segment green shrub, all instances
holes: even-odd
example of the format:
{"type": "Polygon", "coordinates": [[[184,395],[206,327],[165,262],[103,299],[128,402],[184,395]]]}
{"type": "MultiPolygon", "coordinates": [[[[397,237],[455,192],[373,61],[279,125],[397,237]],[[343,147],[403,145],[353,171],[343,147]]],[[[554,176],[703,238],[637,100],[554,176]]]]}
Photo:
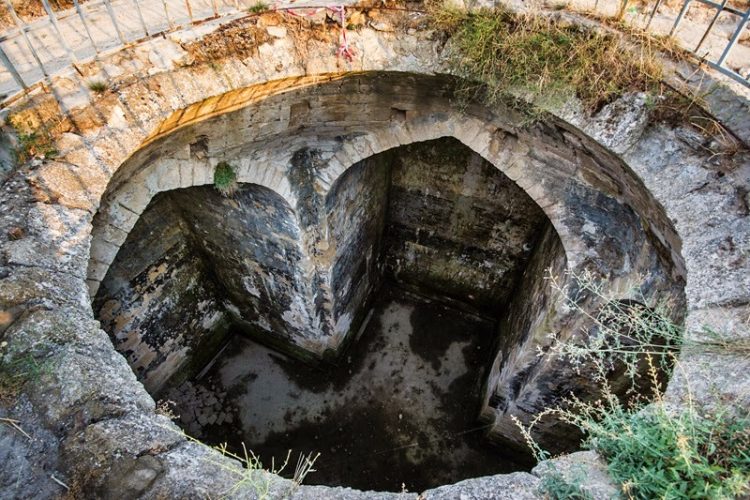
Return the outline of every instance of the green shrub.
{"type": "Polygon", "coordinates": [[[225,162],[217,164],[214,174],[214,186],[223,196],[232,196],[238,188],[237,179],[236,174],[232,166],[225,162]]]}
{"type": "Polygon", "coordinates": [[[252,5],[248,10],[249,12],[258,14],[266,11],[270,8],[269,7],[265,2],[260,1],[252,5]]]}
{"type": "Polygon", "coordinates": [[[544,474],[540,479],[539,492],[543,494],[547,498],[555,500],[594,500],[591,494],[582,489],[581,485],[585,480],[585,475],[579,475],[570,480],[566,479],[562,474],[556,471],[551,471],[544,474]]]}
{"type": "Polygon", "coordinates": [[[58,153],[53,144],[50,135],[44,132],[34,132],[30,133],[18,133],[18,146],[15,151],[17,163],[22,164],[34,158],[44,159],[57,157],[58,153]]]}
{"type": "MultiPolygon", "coordinates": [[[[552,286],[562,293],[569,307],[589,315],[594,324],[582,342],[555,342],[550,348],[551,355],[564,357],[574,366],[591,370],[600,385],[601,396],[594,400],[585,400],[572,396],[559,407],[549,409],[536,416],[528,427],[515,420],[532,450],[540,460],[550,457],[532,438],[533,429],[545,416],[554,415],[564,422],[575,426],[584,433],[583,447],[597,451],[606,461],[610,475],[621,487],[628,499],[720,499],[741,497],[750,494],[750,419],[748,415],[733,415],[727,410],[699,411],[690,400],[681,408],[672,407],[663,399],[665,375],[676,364],[679,352],[692,349],[728,351],[747,354],[750,348],[746,340],[729,341],[708,330],[704,339],[689,340],[684,337],[682,328],[670,321],[668,312],[661,308],[649,308],[638,302],[628,302],[606,299],[602,286],[587,276],[574,276],[576,294],[571,295],[551,276],[552,286]],[[632,383],[628,398],[616,395],[607,378],[615,366],[624,366],[625,373],[632,383]],[[584,297],[599,300],[598,314],[586,312],[580,304],[584,297]]],[[[554,473],[541,484],[548,484],[547,493],[554,498],[582,498],[575,484],[568,484],[554,473]]]]}
{"type": "Polygon", "coordinates": [[[733,498],[750,493],[750,419],[725,417],[722,413],[702,415],[691,409],[671,413],[663,403],[658,403],[639,412],[612,410],[600,413],[601,420],[587,422],[588,446],[596,450],[608,462],[608,469],[613,479],[623,486],[624,491],[629,497],[642,499],[665,498],[673,499],[722,498],[733,498]]]}

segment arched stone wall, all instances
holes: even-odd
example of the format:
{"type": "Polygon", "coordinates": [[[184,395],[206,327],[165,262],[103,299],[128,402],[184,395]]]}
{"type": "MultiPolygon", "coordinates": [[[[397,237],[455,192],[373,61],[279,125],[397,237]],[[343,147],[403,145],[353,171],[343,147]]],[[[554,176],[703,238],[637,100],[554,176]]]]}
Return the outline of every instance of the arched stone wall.
{"type": "MultiPolygon", "coordinates": [[[[190,157],[188,141],[209,137],[210,129],[227,130],[211,122],[202,122],[202,128],[191,129],[189,137],[174,137],[160,148],[152,144],[129,160],[113,179],[99,211],[96,233],[92,239],[92,257],[104,266],[92,266],[88,277],[94,290],[114,249],[153,195],[164,190],[212,183],[214,166],[221,161],[234,161],[234,155],[247,155],[236,159],[239,182],[255,183],[276,191],[294,207],[298,202],[285,173],[295,149],[295,142],[301,146],[315,139],[327,165],[319,170],[315,179],[316,188],[324,193],[349,166],[368,157],[398,146],[445,137],[454,137],[495,165],[524,189],[545,212],[562,238],[569,258],[574,262],[581,254],[580,234],[570,234],[563,223],[559,200],[551,194],[552,175],[562,179],[583,175],[615,195],[631,198],[633,204],[643,205],[642,212],[660,213],[659,207],[639,190],[636,181],[621,162],[590,140],[585,145],[573,130],[560,129],[569,141],[566,152],[547,142],[547,148],[539,147],[540,155],[531,154],[529,143],[540,138],[540,145],[546,143],[544,133],[519,131],[516,122],[523,119],[508,108],[487,122],[468,113],[451,110],[447,94],[420,103],[421,110],[411,110],[412,119],[401,120],[399,102],[388,100],[381,88],[373,105],[389,111],[387,115],[361,121],[364,103],[337,103],[337,111],[349,117],[332,127],[326,115],[326,104],[322,102],[317,114],[310,111],[310,101],[288,93],[278,94],[286,101],[301,100],[308,108],[307,119],[310,123],[327,124],[327,134],[323,135],[307,126],[292,143],[285,135],[298,131],[303,122],[291,127],[282,123],[278,137],[268,136],[266,121],[246,122],[269,110],[249,110],[244,124],[232,122],[229,130],[242,130],[242,137],[233,139],[229,133],[210,143],[214,149],[200,161],[190,157]],[[250,139],[255,126],[263,131],[257,140],[250,139]],[[112,226],[111,234],[105,231],[106,226],[112,226]],[[344,141],[347,133],[354,136],[344,141]],[[618,181],[619,177],[630,180],[618,181]]],[[[675,258],[679,256],[679,241],[663,223],[651,225],[650,230],[675,258]]],[[[417,99],[418,95],[398,96],[403,107],[405,98],[417,99]]],[[[672,260],[680,267],[680,258],[672,260]]],[[[431,84],[424,82],[421,91],[431,84]]],[[[342,90],[339,82],[334,90],[342,90]]]]}
{"type": "MultiPolygon", "coordinates": [[[[0,330],[8,343],[6,360],[34,355],[48,363],[49,373],[25,388],[15,415],[22,415],[27,432],[36,429],[48,447],[34,458],[50,467],[27,469],[37,483],[57,488],[41,470],[53,470],[98,492],[124,491],[125,478],[137,473],[153,479],[128,488],[126,494],[159,496],[198,495],[230,489],[240,471],[228,461],[181,437],[166,419],[154,414],[154,404],[92,317],[86,284],[92,218],[112,177],[152,137],[170,132],[181,118],[201,120],[200,106],[210,115],[222,95],[234,92],[237,107],[286,89],[335,80],[337,76],[359,71],[398,71],[421,74],[440,73],[439,49],[426,33],[385,33],[366,28],[349,36],[360,57],[350,64],[338,60],[327,41],[306,40],[304,50],[295,51],[291,36],[264,44],[262,54],[229,56],[218,73],[206,65],[191,66],[177,61],[184,55],[177,42],[165,42],[175,53],[157,68],[148,61],[153,42],[144,43],[130,57],[137,59],[134,71],[113,82],[118,91],[94,97],[85,89],[85,78],[59,78],[49,83],[52,93],[36,92],[9,109],[11,120],[37,128],[43,123],[52,124],[59,157],[30,169],[21,168],[6,179],[0,192],[2,262],[0,272],[0,330]]],[[[628,197],[676,267],[676,275],[685,275],[688,335],[695,339],[706,325],[730,339],[748,335],[746,322],[750,285],[744,259],[750,238],[745,201],[747,160],[741,155],[732,160],[732,169],[720,171],[710,154],[695,144],[701,140],[681,124],[649,124],[643,96],[627,96],[590,118],[569,110],[558,110],[551,120],[561,136],[585,150],[576,173],[618,197],[628,197]]],[[[673,403],[712,404],[717,401],[736,401],[739,407],[747,406],[749,395],[735,374],[747,372],[749,361],[730,352],[696,352],[682,354],[680,372],[671,380],[666,397],[673,403]]],[[[496,138],[497,125],[480,119],[465,142],[478,152],[500,143],[496,138]]],[[[586,253],[583,247],[565,247],[569,266],[586,253]]],[[[414,121],[413,109],[396,106],[395,118],[414,121]]],[[[266,125],[268,130],[287,124],[278,111],[266,125]]],[[[524,188],[542,194],[549,186],[529,184],[524,188]]],[[[272,477],[274,493],[290,485],[272,477]]],[[[507,125],[502,129],[528,137],[534,135],[507,125]]],[[[347,168],[347,155],[342,153],[336,170],[347,168]]],[[[510,178],[517,178],[523,166],[508,169],[510,178]]],[[[394,132],[410,142],[406,126],[394,132]]],[[[497,478],[498,484],[515,484],[516,478],[497,478]]],[[[555,206],[555,198],[540,201],[540,206],[555,206]]],[[[279,147],[295,143],[284,139],[274,143],[279,147]]],[[[479,117],[486,117],[489,110],[477,110],[479,117]]],[[[17,446],[32,455],[27,444],[17,446]]],[[[302,487],[300,494],[316,491],[302,487]]],[[[124,210],[123,220],[133,217],[124,210]]]]}
{"type": "MultiPolygon", "coordinates": [[[[202,121],[195,115],[207,105],[196,105],[189,122],[169,132],[163,126],[159,136],[130,158],[113,177],[94,222],[88,283],[94,291],[121,243],[150,200],[157,192],[212,182],[215,165],[223,161],[235,166],[239,182],[251,182],[274,190],[296,210],[302,235],[308,282],[314,283],[305,314],[315,319],[312,337],[292,339],[304,349],[319,353],[337,350],[350,334],[350,322],[337,322],[330,313],[334,302],[330,281],[335,260],[322,249],[331,247],[325,220],[310,215],[318,212],[332,187],[351,166],[395,147],[447,137],[455,138],[498,168],[529,195],[550,220],[563,248],[550,247],[550,254],[539,257],[541,268],[559,260],[563,250],[568,270],[576,275],[588,270],[605,279],[608,293],[627,299],[634,284],[649,301],[675,301],[677,314],[682,310],[682,270],[678,240],[656,204],[620,159],[561,121],[521,128],[522,115],[507,107],[490,111],[476,105],[460,111],[451,104],[450,79],[392,73],[373,73],[273,94],[227,114],[217,114],[217,105],[208,108],[208,118],[202,121]]],[[[495,421],[496,436],[520,442],[510,416],[526,420],[570,391],[571,386],[592,385],[558,360],[550,364],[537,358],[538,349],[550,343],[550,327],[561,340],[569,339],[585,325],[544,300],[533,305],[516,303],[510,313],[526,317],[513,319],[505,325],[526,325],[504,333],[515,340],[506,344],[488,381],[484,416],[495,421]]],[[[554,426],[537,437],[554,443],[554,426]]],[[[544,294],[552,300],[553,292],[546,287],[544,294]]]]}
{"type": "Polygon", "coordinates": [[[94,313],[150,393],[157,395],[166,384],[172,386],[193,375],[212,359],[224,340],[230,323],[253,322],[253,326],[269,333],[283,342],[315,336],[314,324],[309,315],[314,309],[307,301],[311,295],[302,260],[306,258],[295,211],[275,192],[254,184],[240,184],[230,199],[209,186],[199,186],[162,192],[153,199],[138,220],[114,260],[94,300],[94,313]]]}

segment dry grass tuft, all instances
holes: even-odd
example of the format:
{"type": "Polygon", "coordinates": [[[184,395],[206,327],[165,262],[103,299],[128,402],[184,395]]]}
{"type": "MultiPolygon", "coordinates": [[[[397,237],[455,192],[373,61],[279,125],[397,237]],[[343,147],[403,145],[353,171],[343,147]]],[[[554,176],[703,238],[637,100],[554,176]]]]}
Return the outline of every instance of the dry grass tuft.
{"type": "Polygon", "coordinates": [[[575,95],[593,112],[625,93],[635,91],[658,92],[663,71],[656,57],[658,48],[655,43],[645,43],[626,51],[620,38],[611,34],[561,22],[546,16],[527,14],[516,14],[501,8],[468,12],[441,7],[431,11],[433,23],[451,39],[453,54],[450,63],[459,75],[472,82],[463,91],[474,97],[480,96],[490,103],[495,103],[513,94],[523,93],[530,94],[533,101],[543,100],[542,104],[555,104],[575,95]]]}
{"type": "Polygon", "coordinates": [[[96,81],[91,81],[87,83],[88,88],[93,92],[100,94],[105,92],[108,90],[108,86],[106,82],[99,80],[94,80],[96,81]]]}

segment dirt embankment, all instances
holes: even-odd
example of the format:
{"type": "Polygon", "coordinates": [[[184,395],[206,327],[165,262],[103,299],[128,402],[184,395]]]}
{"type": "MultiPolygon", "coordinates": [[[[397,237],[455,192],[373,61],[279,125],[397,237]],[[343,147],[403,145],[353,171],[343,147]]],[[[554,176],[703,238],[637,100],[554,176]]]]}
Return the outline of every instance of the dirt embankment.
{"type": "MultiPolygon", "coordinates": [[[[11,0],[14,10],[21,19],[26,22],[31,22],[37,18],[47,15],[40,0],[11,0]]],[[[3,3],[0,7],[0,31],[14,27],[14,22],[12,17],[6,6],[3,3]]],[[[73,7],[74,5],[72,0],[49,0],[50,5],[54,11],[64,10],[73,7]]],[[[79,0],[79,3],[83,3],[87,0],[79,0]]]]}

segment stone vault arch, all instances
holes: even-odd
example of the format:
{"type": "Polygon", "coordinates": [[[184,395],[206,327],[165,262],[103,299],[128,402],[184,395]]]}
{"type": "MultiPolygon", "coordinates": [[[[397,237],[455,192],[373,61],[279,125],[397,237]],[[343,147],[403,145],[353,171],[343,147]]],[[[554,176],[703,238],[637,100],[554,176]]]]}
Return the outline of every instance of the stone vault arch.
{"type": "MultiPolygon", "coordinates": [[[[238,104],[236,96],[254,95],[253,89],[228,94],[177,112],[113,175],[93,224],[91,255],[87,280],[94,294],[119,248],[153,196],[161,192],[211,184],[216,165],[223,161],[235,166],[239,183],[254,183],[274,191],[300,214],[309,210],[312,197],[325,196],[350,167],[370,157],[398,147],[445,137],[455,138],[490,163],[522,188],[542,210],[555,228],[546,247],[549,253],[538,264],[537,276],[551,265],[557,273],[592,271],[608,280],[609,291],[627,298],[628,289],[645,275],[639,291],[651,301],[672,300],[681,311],[683,266],[679,253],[679,240],[661,210],[621,160],[561,120],[526,128],[517,125],[524,118],[510,107],[489,111],[477,105],[458,111],[450,102],[450,78],[376,72],[287,88],[238,104]],[[299,179],[294,166],[300,153],[312,151],[317,155],[312,170],[299,179]],[[552,241],[560,237],[559,249],[552,241]]],[[[552,290],[540,282],[532,286],[544,298],[539,307],[523,313],[524,304],[513,304],[507,335],[515,340],[504,342],[486,386],[484,418],[495,422],[494,436],[520,443],[510,419],[512,415],[526,420],[571,389],[568,384],[554,381],[574,379],[567,366],[538,362],[537,349],[548,342],[549,324],[565,339],[585,325],[560,313],[547,318],[547,310],[556,310],[552,290]]],[[[333,300],[330,287],[330,262],[314,258],[327,230],[300,219],[310,281],[318,284],[309,303],[328,304],[333,300]]],[[[312,330],[323,332],[323,340],[300,340],[302,349],[336,352],[350,333],[350,322],[338,322],[322,308],[306,313],[315,320],[312,330]]],[[[553,443],[554,425],[538,438],[553,443]]]]}

